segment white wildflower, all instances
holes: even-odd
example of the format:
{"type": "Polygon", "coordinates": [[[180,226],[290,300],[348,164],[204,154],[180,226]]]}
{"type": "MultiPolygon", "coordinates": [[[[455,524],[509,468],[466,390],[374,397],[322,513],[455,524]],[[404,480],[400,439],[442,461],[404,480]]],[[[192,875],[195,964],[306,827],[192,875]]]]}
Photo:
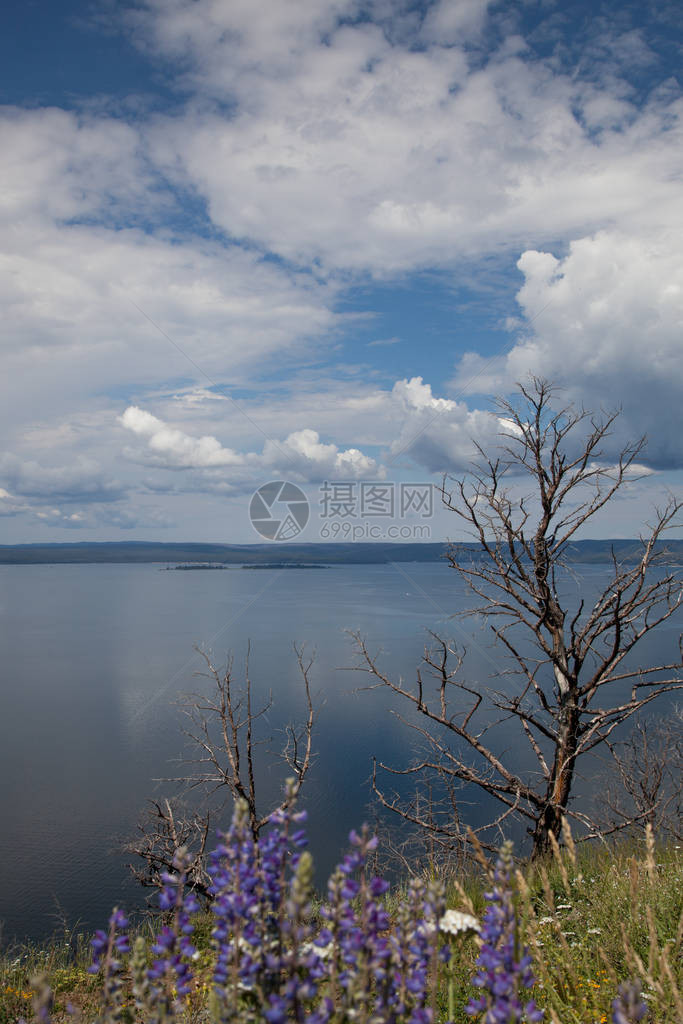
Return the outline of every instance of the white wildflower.
{"type": "Polygon", "coordinates": [[[538,921],[538,925],[541,926],[549,925],[554,923],[553,917],[545,916],[538,921]]]}
{"type": "Polygon", "coordinates": [[[572,906],[571,905],[566,903],[561,903],[563,904],[557,904],[557,905],[556,909],[561,910],[571,910],[572,906]]]}
{"type": "Polygon", "coordinates": [[[452,910],[447,910],[439,922],[439,927],[441,931],[455,935],[472,931],[479,932],[480,928],[479,922],[471,915],[460,911],[452,910]]]}
{"type": "Polygon", "coordinates": [[[588,930],[587,934],[592,935],[600,935],[601,933],[601,929],[599,928],[591,928],[593,929],[588,929],[588,930]]]}

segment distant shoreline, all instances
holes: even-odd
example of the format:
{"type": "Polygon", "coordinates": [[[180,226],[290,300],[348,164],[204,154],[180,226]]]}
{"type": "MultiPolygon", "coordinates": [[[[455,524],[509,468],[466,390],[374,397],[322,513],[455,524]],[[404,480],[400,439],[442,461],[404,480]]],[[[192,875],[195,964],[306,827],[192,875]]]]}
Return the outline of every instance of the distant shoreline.
{"type": "MultiPolygon", "coordinates": [[[[137,563],[166,564],[170,567],[184,563],[204,566],[210,564],[216,567],[327,567],[343,564],[385,564],[395,562],[434,562],[445,561],[450,546],[446,543],[391,543],[387,542],[357,543],[271,543],[247,545],[195,543],[130,542],[0,545],[0,565],[137,563]]],[[[638,539],[578,540],[567,547],[566,560],[574,564],[598,564],[611,562],[613,552],[619,562],[632,564],[640,560],[642,545],[638,539]]],[[[683,540],[668,540],[658,545],[662,563],[683,567],[683,540]]],[[[481,552],[480,544],[471,542],[457,542],[453,545],[464,558],[477,558],[481,552]]]]}
{"type": "Polygon", "coordinates": [[[207,571],[217,570],[224,571],[256,570],[263,569],[278,570],[285,569],[292,570],[327,569],[332,567],[328,565],[300,563],[277,563],[231,565],[219,564],[221,565],[209,564],[181,564],[173,566],[167,566],[161,571],[194,571],[198,570],[207,571]]]}

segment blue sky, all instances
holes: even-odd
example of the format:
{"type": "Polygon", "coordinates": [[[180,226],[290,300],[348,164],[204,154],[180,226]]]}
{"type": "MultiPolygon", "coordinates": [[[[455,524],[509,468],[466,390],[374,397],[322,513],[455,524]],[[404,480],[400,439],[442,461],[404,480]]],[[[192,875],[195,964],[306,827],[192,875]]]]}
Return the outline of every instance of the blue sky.
{"type": "MultiPolygon", "coordinates": [[[[0,259],[2,263],[0,542],[145,539],[257,541],[246,514],[253,491],[269,479],[292,479],[308,494],[314,512],[302,540],[318,540],[317,503],[323,481],[440,481],[442,473],[465,473],[475,442],[494,445],[499,427],[492,401],[533,372],[558,382],[568,402],[623,411],[603,455],[607,465],[630,438],[649,435],[640,475],[589,532],[593,536],[637,535],[652,506],[681,491],[683,355],[683,99],[680,76],[683,18],[676,4],[487,3],[477,0],[413,3],[391,0],[148,0],[138,3],[37,1],[5,4],[0,42],[0,259]]],[[[431,540],[460,536],[452,516],[439,510],[430,521],[431,540]]]]}

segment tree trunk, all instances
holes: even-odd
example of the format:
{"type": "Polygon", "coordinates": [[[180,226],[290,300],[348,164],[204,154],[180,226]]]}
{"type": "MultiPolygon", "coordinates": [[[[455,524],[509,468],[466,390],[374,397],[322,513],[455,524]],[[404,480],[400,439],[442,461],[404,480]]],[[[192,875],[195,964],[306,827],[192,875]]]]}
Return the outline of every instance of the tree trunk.
{"type": "Polygon", "coordinates": [[[550,832],[558,840],[571,791],[578,739],[579,721],[578,709],[572,695],[561,709],[559,719],[559,731],[552,770],[546,794],[546,801],[537,819],[533,835],[532,859],[547,856],[551,851],[550,832]]]}

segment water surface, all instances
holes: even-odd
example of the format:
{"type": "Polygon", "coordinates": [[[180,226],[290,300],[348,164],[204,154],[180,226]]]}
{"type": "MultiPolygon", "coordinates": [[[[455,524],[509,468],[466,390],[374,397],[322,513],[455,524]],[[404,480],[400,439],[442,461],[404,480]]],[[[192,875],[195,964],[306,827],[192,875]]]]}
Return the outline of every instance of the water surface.
{"type": "MultiPolygon", "coordinates": [[[[142,891],[131,881],[120,846],[134,832],[146,800],[169,790],[158,780],[179,774],[177,759],[185,753],[181,715],[172,702],[185,693],[207,686],[194,644],[212,653],[221,666],[231,651],[238,674],[250,642],[254,701],[274,699],[264,725],[269,742],[260,748],[259,779],[265,803],[276,798],[283,776],[276,759],[284,725],[301,717],[304,700],[292,643],[305,644],[316,660],[310,677],[318,713],[315,738],[316,759],[305,790],[311,845],[322,878],[338,860],[349,830],[368,817],[372,755],[401,767],[410,761],[412,738],[405,726],[390,714],[386,692],[362,689],[371,681],[365,675],[343,670],[357,661],[347,631],[360,630],[388,673],[413,680],[430,629],[468,645],[467,679],[484,686],[501,664],[481,620],[464,625],[451,617],[468,605],[463,585],[453,570],[439,563],[409,563],[393,565],[346,565],[323,570],[168,572],[155,565],[0,566],[0,647],[2,654],[0,737],[0,864],[0,913],[4,937],[41,938],[53,931],[61,917],[86,929],[101,926],[114,904],[139,905],[142,891]]],[[[605,578],[603,567],[584,567],[573,585],[590,591],[605,578]]]]}

